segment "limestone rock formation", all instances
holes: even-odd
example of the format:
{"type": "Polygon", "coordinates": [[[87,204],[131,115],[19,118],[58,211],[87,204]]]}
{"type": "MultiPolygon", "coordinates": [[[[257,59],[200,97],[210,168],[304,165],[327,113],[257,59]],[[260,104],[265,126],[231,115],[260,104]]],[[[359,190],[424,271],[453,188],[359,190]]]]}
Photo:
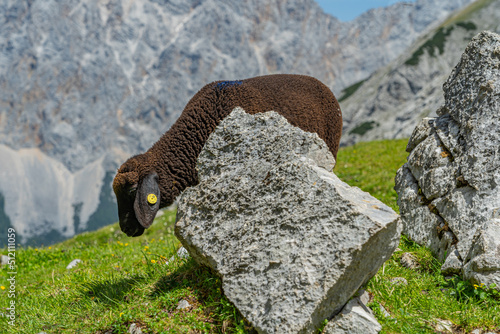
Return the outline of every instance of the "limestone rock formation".
{"type": "Polygon", "coordinates": [[[323,141],[315,134],[305,132],[289,124],[286,119],[274,112],[248,116],[241,108],[236,108],[217,128],[211,135],[198,159],[199,184],[186,190],[179,199],[175,233],[189,253],[199,262],[212,268],[221,276],[224,293],[259,333],[313,333],[323,321],[338,312],[355,292],[374,275],[398,245],[400,232],[397,213],[367,193],[343,183],[331,171],[335,164],[335,160],[323,141]]]}
{"type": "Polygon", "coordinates": [[[443,272],[462,272],[465,277],[479,283],[500,285],[500,232],[499,228],[500,206],[500,35],[489,32],[483,32],[474,37],[444,85],[445,103],[437,112],[440,117],[424,119],[415,129],[406,149],[409,153],[408,162],[397,172],[396,185],[404,233],[414,240],[431,248],[440,259],[444,259],[443,272]]]}
{"type": "MultiPolygon", "coordinates": [[[[92,230],[116,220],[117,214],[116,206],[110,183],[114,176],[114,172],[106,171],[103,165],[103,158],[99,159],[76,172],[71,172],[59,161],[48,156],[38,149],[23,149],[16,151],[0,143],[0,228],[0,237],[7,231],[7,227],[15,228],[19,243],[32,245],[49,244],[60,241],[86,230],[92,230]]],[[[6,243],[7,238],[0,238],[0,247],[6,243]]]]}

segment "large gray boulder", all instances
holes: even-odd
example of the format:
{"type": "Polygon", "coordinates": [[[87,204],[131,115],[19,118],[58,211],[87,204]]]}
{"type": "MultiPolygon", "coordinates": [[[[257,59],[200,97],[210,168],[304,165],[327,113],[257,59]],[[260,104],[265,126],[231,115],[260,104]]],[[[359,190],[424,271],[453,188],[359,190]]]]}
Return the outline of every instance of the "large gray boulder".
{"type": "Polygon", "coordinates": [[[396,190],[399,196],[398,202],[404,227],[402,232],[412,239],[431,248],[439,258],[445,260],[442,270],[446,273],[461,273],[476,283],[500,285],[500,229],[499,225],[500,207],[500,35],[489,32],[482,32],[472,39],[459,62],[444,85],[445,105],[438,110],[439,118],[425,118],[415,129],[406,149],[410,153],[407,163],[398,171],[396,179],[396,190]]]}
{"type": "Polygon", "coordinates": [[[199,184],[186,190],[179,199],[175,233],[184,246],[197,261],[214,269],[221,276],[224,293],[259,333],[313,333],[323,321],[337,313],[355,292],[373,276],[398,245],[400,232],[397,213],[367,193],[343,183],[331,171],[336,162],[325,144],[316,134],[308,133],[290,125],[283,117],[273,111],[251,116],[238,107],[217,128],[211,135],[198,159],[199,184]]]}

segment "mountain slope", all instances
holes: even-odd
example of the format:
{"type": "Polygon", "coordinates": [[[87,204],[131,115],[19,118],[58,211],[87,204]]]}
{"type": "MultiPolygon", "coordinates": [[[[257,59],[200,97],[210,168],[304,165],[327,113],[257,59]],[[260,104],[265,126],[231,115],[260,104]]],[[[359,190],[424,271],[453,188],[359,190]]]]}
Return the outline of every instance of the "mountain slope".
{"type": "Polygon", "coordinates": [[[313,0],[278,1],[272,4],[263,0],[237,2],[220,0],[162,1],[90,1],[76,0],[66,5],[51,0],[24,2],[11,0],[4,3],[1,36],[0,69],[2,90],[0,94],[0,142],[12,148],[36,147],[60,161],[73,172],[105,155],[108,166],[116,167],[116,163],[131,154],[148,148],[175,120],[190,97],[206,83],[221,79],[234,79],[279,72],[292,72],[314,75],[335,90],[360,80],[401,53],[429,24],[445,17],[450,11],[468,1],[464,0],[437,1],[433,0],[418,0],[415,6],[395,5],[387,9],[371,10],[352,22],[343,23],[324,13],[313,0]]]}
{"type": "Polygon", "coordinates": [[[427,116],[435,116],[435,112],[444,102],[443,92],[441,87],[453,68],[457,63],[471,38],[482,30],[500,31],[500,1],[480,0],[473,3],[449,18],[440,25],[426,34],[394,61],[384,68],[376,72],[367,80],[350,90],[351,95],[340,103],[344,113],[344,132],[341,144],[348,145],[360,141],[369,141],[377,139],[402,138],[409,137],[419,120],[427,116]]]}

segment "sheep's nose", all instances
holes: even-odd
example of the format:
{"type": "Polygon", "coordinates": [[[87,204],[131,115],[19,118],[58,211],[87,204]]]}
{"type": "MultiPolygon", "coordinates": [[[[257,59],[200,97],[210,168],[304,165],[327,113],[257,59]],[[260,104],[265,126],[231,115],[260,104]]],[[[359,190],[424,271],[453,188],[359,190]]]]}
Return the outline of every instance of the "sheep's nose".
{"type": "Polygon", "coordinates": [[[134,212],[122,212],[120,216],[119,223],[121,229],[127,236],[132,237],[136,237],[142,235],[144,232],[144,227],[141,226],[133,213],[134,212]]]}
{"type": "Polygon", "coordinates": [[[137,237],[142,235],[144,233],[144,229],[143,228],[140,228],[136,229],[134,233],[132,235],[128,235],[132,237],[137,237]]]}
{"type": "Polygon", "coordinates": [[[122,229],[123,232],[127,234],[127,236],[132,237],[136,237],[142,235],[144,232],[144,228],[140,227],[137,227],[133,228],[126,228],[122,229]]]}

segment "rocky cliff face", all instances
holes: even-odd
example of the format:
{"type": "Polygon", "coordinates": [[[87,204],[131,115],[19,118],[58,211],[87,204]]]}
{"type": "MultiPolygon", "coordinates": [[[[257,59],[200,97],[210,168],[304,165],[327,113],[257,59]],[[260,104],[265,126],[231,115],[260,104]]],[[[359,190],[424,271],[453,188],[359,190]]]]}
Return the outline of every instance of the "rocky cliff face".
{"type": "Polygon", "coordinates": [[[112,181],[113,173],[105,171],[102,158],[89,164],[75,173],[70,172],[61,162],[49,157],[36,148],[29,149],[13,150],[4,145],[0,145],[0,159],[2,166],[0,173],[0,193],[3,199],[0,208],[4,213],[2,226],[11,226],[15,228],[21,242],[28,244],[49,244],[72,236],[77,233],[90,229],[94,229],[112,221],[116,218],[115,206],[112,202],[112,196],[111,189],[105,185],[112,181]]]}
{"type": "Polygon", "coordinates": [[[459,60],[463,50],[474,35],[483,30],[490,30],[494,32],[500,32],[500,1],[484,0],[479,0],[461,10],[424,35],[401,55],[387,66],[376,72],[367,80],[352,86],[345,90],[350,96],[340,103],[344,116],[344,131],[342,144],[347,145],[360,141],[369,141],[379,139],[406,138],[410,136],[414,128],[423,117],[435,116],[435,110],[444,103],[443,93],[441,87],[454,66],[459,60]]]}
{"type": "Polygon", "coordinates": [[[409,153],[408,162],[399,169],[396,178],[396,189],[405,234],[413,240],[428,247],[441,259],[446,259],[442,268],[443,273],[462,273],[464,277],[478,284],[484,284],[488,287],[492,284],[500,285],[500,190],[498,184],[500,177],[500,134],[499,130],[500,124],[500,35],[489,32],[482,32],[473,38],[444,85],[445,104],[438,110],[439,118],[425,118],[415,129],[407,147],[409,153]]]}
{"type": "MultiPolygon", "coordinates": [[[[104,171],[111,171],[130,155],[147,149],[175,120],[191,96],[205,84],[213,80],[242,78],[277,72],[301,73],[317,77],[336,91],[361,79],[396,57],[431,24],[446,17],[452,11],[471,0],[419,0],[413,5],[398,4],[385,9],[371,10],[352,22],[344,23],[322,12],[313,0],[268,1],[180,0],[95,1],[73,0],[62,3],[51,0],[16,1],[8,0],[0,5],[0,143],[11,149],[37,148],[46,163],[49,157],[61,163],[73,177],[81,170],[98,161],[104,171]]],[[[56,199],[50,204],[33,201],[29,204],[34,212],[47,212],[46,226],[53,226],[60,234],[70,233],[75,222],[68,218],[76,215],[79,202],[67,203],[69,212],[61,213],[59,202],[76,198],[70,197],[56,199]]],[[[30,229],[31,219],[21,222],[11,214],[24,210],[20,205],[42,188],[27,186],[19,196],[22,202],[14,201],[10,184],[4,173],[0,177],[0,190],[5,198],[4,209],[12,225],[22,231],[30,229]]],[[[52,173],[45,168],[23,168],[35,173],[28,177],[34,182],[52,173]]],[[[110,191],[101,172],[102,189],[94,192],[92,202],[110,191]]],[[[73,191],[69,182],[53,196],[73,191]]],[[[68,179],[60,169],[56,169],[62,186],[68,179]]],[[[9,152],[9,159],[25,160],[11,156],[27,154],[9,152]]],[[[5,170],[9,160],[1,159],[1,171],[5,170]]],[[[82,204],[83,211],[96,205],[82,204]]]]}

